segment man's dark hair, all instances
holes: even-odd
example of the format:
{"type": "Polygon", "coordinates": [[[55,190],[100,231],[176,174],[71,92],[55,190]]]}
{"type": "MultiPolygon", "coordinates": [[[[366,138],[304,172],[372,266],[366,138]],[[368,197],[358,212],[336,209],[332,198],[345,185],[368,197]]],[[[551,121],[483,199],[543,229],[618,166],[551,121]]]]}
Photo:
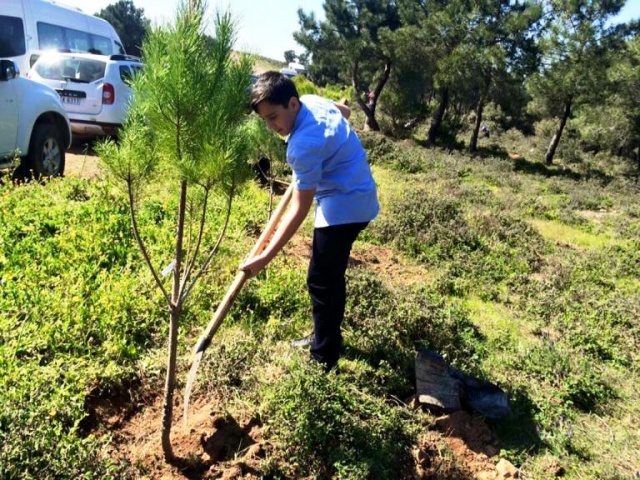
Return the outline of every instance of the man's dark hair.
{"type": "Polygon", "coordinates": [[[300,98],[295,85],[291,79],[281,73],[273,71],[268,71],[259,76],[252,88],[250,100],[250,106],[256,113],[258,104],[265,101],[275,105],[281,105],[287,109],[289,102],[292,97],[300,98]]]}

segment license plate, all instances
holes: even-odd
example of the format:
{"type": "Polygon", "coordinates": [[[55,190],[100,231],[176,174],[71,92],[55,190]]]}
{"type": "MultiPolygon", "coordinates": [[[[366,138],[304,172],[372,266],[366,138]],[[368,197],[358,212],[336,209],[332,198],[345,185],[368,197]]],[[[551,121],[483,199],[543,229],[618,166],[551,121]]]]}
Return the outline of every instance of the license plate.
{"type": "Polygon", "coordinates": [[[69,97],[64,96],[60,97],[63,103],[73,105],[80,105],[81,101],[81,99],[79,98],[69,97]]]}
{"type": "Polygon", "coordinates": [[[57,90],[63,104],[74,105],[80,106],[82,102],[82,100],[86,98],[86,93],[81,91],[70,90],[64,89],[57,90]]]}

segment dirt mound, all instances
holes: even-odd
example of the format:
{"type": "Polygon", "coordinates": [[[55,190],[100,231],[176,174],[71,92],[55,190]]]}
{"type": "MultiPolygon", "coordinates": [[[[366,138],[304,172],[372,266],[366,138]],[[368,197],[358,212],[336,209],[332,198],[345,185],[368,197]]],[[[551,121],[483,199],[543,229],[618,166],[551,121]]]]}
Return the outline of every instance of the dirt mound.
{"type": "Polygon", "coordinates": [[[434,428],[442,435],[447,446],[451,451],[457,465],[470,478],[481,480],[498,480],[514,478],[519,478],[519,472],[513,465],[503,459],[496,462],[496,458],[499,453],[499,442],[489,427],[481,417],[474,416],[464,411],[460,411],[435,419],[434,428]]]}
{"type": "Polygon", "coordinates": [[[178,479],[215,479],[260,478],[258,469],[259,463],[266,455],[269,445],[263,442],[261,423],[254,418],[237,419],[220,411],[215,404],[199,401],[190,406],[189,426],[185,429],[181,416],[181,406],[176,404],[174,411],[175,416],[171,439],[175,461],[169,463],[164,460],[161,444],[162,399],[158,396],[153,403],[135,414],[115,415],[110,407],[101,410],[110,412],[110,417],[97,420],[111,431],[112,441],[106,455],[118,458],[135,469],[136,478],[171,480],[178,479]]]}

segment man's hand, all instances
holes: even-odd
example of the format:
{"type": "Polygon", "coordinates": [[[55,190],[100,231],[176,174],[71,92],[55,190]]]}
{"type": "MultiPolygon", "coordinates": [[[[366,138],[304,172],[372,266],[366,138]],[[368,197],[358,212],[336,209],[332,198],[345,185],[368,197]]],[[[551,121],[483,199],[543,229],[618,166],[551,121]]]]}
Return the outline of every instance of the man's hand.
{"type": "Polygon", "coordinates": [[[247,260],[242,264],[240,265],[239,270],[244,271],[249,278],[253,278],[268,264],[268,260],[262,255],[257,255],[247,260]]]}
{"type": "Polygon", "coordinates": [[[245,272],[249,278],[255,277],[277,254],[289,240],[297,230],[304,220],[313,202],[315,193],[315,189],[311,190],[294,190],[289,208],[283,220],[263,252],[247,260],[240,265],[239,269],[245,272]]]}
{"type": "Polygon", "coordinates": [[[348,120],[350,116],[351,111],[347,104],[346,103],[346,99],[345,99],[340,102],[334,102],[334,103],[338,109],[342,114],[344,118],[348,120]]]}

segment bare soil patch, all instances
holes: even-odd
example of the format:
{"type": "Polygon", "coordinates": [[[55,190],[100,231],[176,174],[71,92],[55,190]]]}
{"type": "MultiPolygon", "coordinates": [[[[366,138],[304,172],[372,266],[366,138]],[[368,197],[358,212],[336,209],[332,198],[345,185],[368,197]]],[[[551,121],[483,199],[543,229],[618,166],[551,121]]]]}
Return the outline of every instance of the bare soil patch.
{"type": "MultiPolygon", "coordinates": [[[[349,261],[349,268],[360,267],[370,269],[385,280],[395,284],[410,285],[428,280],[429,272],[425,267],[412,263],[407,259],[387,247],[368,244],[364,245],[356,243],[352,249],[349,261]]],[[[284,250],[284,254],[294,258],[302,264],[307,264],[311,254],[311,238],[307,235],[297,233],[289,242],[284,250]]]]}
{"type": "MultiPolygon", "coordinates": [[[[97,423],[112,435],[112,441],[104,454],[130,465],[136,479],[156,480],[260,479],[260,463],[274,452],[272,446],[263,436],[263,427],[259,419],[241,416],[234,417],[222,409],[219,401],[213,398],[200,398],[191,403],[188,428],[183,425],[181,401],[178,394],[174,406],[174,426],[172,430],[172,443],[176,460],[170,463],[164,460],[160,441],[161,433],[162,398],[157,396],[134,414],[121,402],[115,401],[111,407],[98,409],[97,423]]],[[[465,412],[461,411],[437,418],[423,435],[413,451],[415,479],[500,480],[519,477],[519,471],[505,460],[498,459],[499,442],[484,420],[465,412]]],[[[293,473],[289,478],[299,478],[293,473]]]]}
{"type": "Polygon", "coordinates": [[[72,177],[79,177],[89,179],[99,177],[101,173],[99,162],[99,158],[92,149],[93,139],[75,139],[70,148],[66,151],[65,166],[65,176],[72,177]]]}
{"type": "Polygon", "coordinates": [[[162,397],[158,396],[131,416],[125,405],[120,405],[120,414],[114,414],[113,408],[98,409],[96,413],[109,412],[104,418],[97,418],[97,422],[112,435],[112,441],[104,454],[131,466],[134,478],[171,480],[182,479],[259,479],[259,463],[266,455],[269,445],[262,440],[262,424],[256,418],[235,418],[222,410],[214,399],[196,399],[190,406],[188,426],[184,427],[181,402],[178,391],[174,408],[174,418],[171,439],[175,460],[171,462],[164,461],[161,442],[162,397]]]}

